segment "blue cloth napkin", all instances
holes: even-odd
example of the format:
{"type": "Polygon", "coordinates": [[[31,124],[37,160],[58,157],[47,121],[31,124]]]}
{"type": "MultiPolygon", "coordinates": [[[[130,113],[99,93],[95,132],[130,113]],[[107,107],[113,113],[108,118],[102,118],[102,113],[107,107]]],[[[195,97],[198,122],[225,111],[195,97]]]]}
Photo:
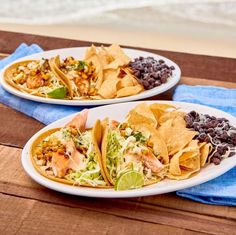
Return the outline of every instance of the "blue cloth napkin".
{"type": "MultiPolygon", "coordinates": [[[[41,103],[23,99],[10,94],[6,91],[0,86],[0,102],[31,117],[32,117],[45,124],[49,124],[61,118],[71,114],[81,111],[84,107],[77,107],[58,105],[41,103]]],[[[27,46],[24,42],[15,51],[15,52],[8,57],[0,61],[0,69],[3,69],[7,65],[15,60],[20,58],[26,56],[43,51],[38,45],[32,44],[31,46],[27,46]]]]}
{"type": "MultiPolygon", "coordinates": [[[[200,185],[186,189],[178,191],[177,195],[194,200],[200,202],[210,204],[221,205],[236,206],[236,167],[223,175],[215,179],[200,185]]],[[[214,107],[229,113],[236,116],[236,89],[228,89],[219,87],[207,86],[197,86],[179,85],[176,89],[173,98],[173,100],[177,101],[195,103],[209,106],[214,107]]]]}

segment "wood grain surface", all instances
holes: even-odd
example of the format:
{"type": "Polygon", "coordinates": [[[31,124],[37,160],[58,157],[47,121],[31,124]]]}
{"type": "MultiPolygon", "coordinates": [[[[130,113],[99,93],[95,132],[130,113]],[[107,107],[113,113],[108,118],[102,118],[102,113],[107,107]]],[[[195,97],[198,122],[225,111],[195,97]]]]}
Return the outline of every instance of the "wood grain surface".
{"type": "MultiPolygon", "coordinates": [[[[100,199],[70,196],[50,190],[37,184],[27,176],[22,167],[20,161],[22,148],[29,138],[36,132],[41,129],[44,125],[35,120],[4,105],[0,104],[0,199],[0,234],[236,234],[236,207],[206,205],[178,197],[174,193],[155,196],[124,199],[100,199]]],[[[150,50],[155,53],[161,54],[175,60],[180,66],[183,72],[181,84],[198,85],[211,85],[236,88],[236,60],[232,59],[188,54],[184,53],[150,50]]],[[[91,45],[87,42],[13,33],[0,31],[0,59],[11,53],[22,41],[29,44],[36,43],[45,49],[91,45]]],[[[163,94],[150,99],[172,99],[173,89],[163,94]]]]}
{"type": "MultiPolygon", "coordinates": [[[[141,49],[165,56],[174,61],[179,65],[182,71],[182,76],[201,78],[233,82],[236,82],[236,59],[227,58],[210,56],[204,55],[199,55],[184,53],[175,52],[160,50],[156,50],[141,48],[137,49],[141,49]]],[[[0,53],[10,54],[23,42],[29,45],[33,43],[39,44],[44,50],[49,50],[53,49],[70,47],[87,46],[93,43],[96,45],[101,45],[91,40],[91,42],[76,40],[71,40],[59,38],[41,36],[35,35],[16,33],[8,32],[4,31],[0,31],[0,53]]],[[[127,47],[130,48],[135,48],[133,47],[127,47]]]]}

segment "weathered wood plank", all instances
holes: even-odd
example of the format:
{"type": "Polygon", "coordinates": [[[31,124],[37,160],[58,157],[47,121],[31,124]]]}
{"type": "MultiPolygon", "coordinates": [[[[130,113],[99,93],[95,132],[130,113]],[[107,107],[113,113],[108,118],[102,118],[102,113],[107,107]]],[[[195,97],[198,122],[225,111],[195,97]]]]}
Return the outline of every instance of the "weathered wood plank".
{"type": "Polygon", "coordinates": [[[1,126],[0,131],[0,143],[3,144],[11,146],[22,147],[31,136],[40,129],[44,126],[44,125],[37,121],[23,114],[8,107],[4,105],[0,104],[0,114],[1,112],[0,119],[1,126]]]}
{"type": "Polygon", "coordinates": [[[198,234],[200,233],[189,230],[163,225],[138,221],[131,219],[123,218],[112,215],[76,208],[50,204],[30,199],[20,198],[2,194],[0,194],[0,234],[58,234],[56,235],[65,234],[133,234],[191,234],[198,234]]]}
{"type": "MultiPolygon", "coordinates": [[[[179,65],[182,71],[183,76],[202,78],[227,81],[231,82],[235,82],[236,72],[236,59],[209,56],[184,53],[167,51],[161,50],[155,50],[142,48],[138,48],[165,56],[174,61],[179,65]]],[[[9,54],[13,52],[17,46],[23,42],[29,44],[36,43],[40,45],[43,49],[48,50],[59,48],[85,46],[91,45],[92,42],[83,41],[66,39],[51,37],[18,33],[8,32],[4,31],[0,31],[0,52],[9,54]]]]}
{"type": "Polygon", "coordinates": [[[180,83],[181,84],[192,85],[192,86],[196,85],[211,86],[215,86],[229,88],[236,88],[236,78],[235,76],[235,81],[233,82],[222,81],[216,80],[202,79],[191,77],[182,77],[180,83]]]}
{"type": "Polygon", "coordinates": [[[223,232],[226,234],[236,227],[236,209],[233,207],[223,207],[211,206],[193,202],[190,202],[173,195],[165,195],[141,198],[125,199],[116,200],[114,199],[96,199],[71,196],[55,192],[47,189],[33,182],[25,173],[20,165],[20,158],[21,150],[16,148],[0,146],[0,156],[1,154],[0,171],[4,173],[0,175],[0,192],[6,194],[15,195],[19,197],[23,197],[46,202],[48,203],[61,205],[69,207],[83,208],[83,209],[96,211],[121,217],[165,225],[171,224],[172,225],[179,228],[190,229],[195,231],[206,232],[210,231],[214,234],[218,234],[218,230],[217,226],[221,226],[223,232]]]}

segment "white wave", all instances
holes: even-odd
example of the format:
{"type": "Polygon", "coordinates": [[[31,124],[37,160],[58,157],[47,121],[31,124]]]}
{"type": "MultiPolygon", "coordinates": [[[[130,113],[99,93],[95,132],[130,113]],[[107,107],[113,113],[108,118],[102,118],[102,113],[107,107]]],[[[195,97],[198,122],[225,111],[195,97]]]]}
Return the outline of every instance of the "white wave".
{"type": "Polygon", "coordinates": [[[76,0],[65,0],[61,1],[57,0],[8,0],[10,1],[0,0],[0,22],[9,23],[34,24],[53,24],[68,23],[72,24],[79,23],[87,23],[85,24],[100,22],[107,23],[121,20],[122,22],[126,21],[128,25],[137,19],[144,18],[143,24],[149,24],[151,19],[156,22],[163,19],[162,15],[173,16],[180,19],[196,21],[205,23],[229,25],[232,26],[236,26],[236,0],[76,0]],[[135,14],[135,10],[139,9],[139,14],[135,14]],[[147,9],[140,12],[140,9],[147,9]]]}

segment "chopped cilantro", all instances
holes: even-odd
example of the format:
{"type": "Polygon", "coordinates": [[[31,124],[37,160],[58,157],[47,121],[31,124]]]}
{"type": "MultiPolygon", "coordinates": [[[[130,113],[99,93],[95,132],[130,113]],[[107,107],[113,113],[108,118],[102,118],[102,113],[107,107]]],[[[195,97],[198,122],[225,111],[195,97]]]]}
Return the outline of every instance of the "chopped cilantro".
{"type": "Polygon", "coordinates": [[[147,141],[145,140],[147,139],[143,136],[141,132],[136,132],[136,133],[132,135],[135,137],[136,141],[143,142],[147,141]]]}
{"type": "Polygon", "coordinates": [[[79,71],[84,69],[86,65],[86,62],[82,61],[77,61],[79,62],[70,66],[71,68],[71,69],[75,70],[79,70],[79,71]]]}

